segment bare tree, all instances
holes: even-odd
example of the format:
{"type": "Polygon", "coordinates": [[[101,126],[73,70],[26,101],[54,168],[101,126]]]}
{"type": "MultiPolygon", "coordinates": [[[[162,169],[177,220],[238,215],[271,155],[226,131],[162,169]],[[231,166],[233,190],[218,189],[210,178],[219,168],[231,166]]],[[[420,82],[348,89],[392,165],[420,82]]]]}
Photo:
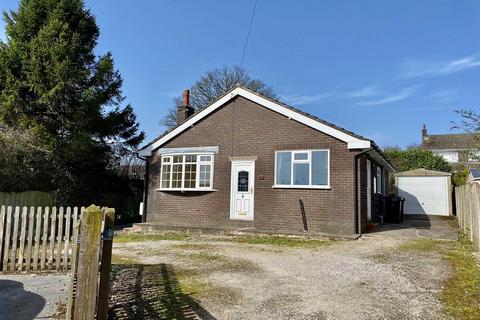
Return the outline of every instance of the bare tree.
{"type": "MultiPolygon", "coordinates": [[[[239,66],[228,67],[216,68],[205,73],[190,89],[190,106],[197,110],[210,104],[218,98],[236,86],[239,85],[271,98],[277,98],[271,87],[260,80],[251,78],[246,69],[239,66]]],[[[160,125],[169,128],[176,126],[176,120],[177,106],[183,102],[181,94],[174,99],[174,105],[160,121],[160,125]]]]}

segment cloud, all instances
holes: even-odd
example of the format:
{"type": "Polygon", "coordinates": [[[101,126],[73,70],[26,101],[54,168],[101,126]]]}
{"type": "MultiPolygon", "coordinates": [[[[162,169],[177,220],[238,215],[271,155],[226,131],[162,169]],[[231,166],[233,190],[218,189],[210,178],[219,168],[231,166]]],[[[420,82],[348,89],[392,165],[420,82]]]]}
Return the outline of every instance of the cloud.
{"type": "Polygon", "coordinates": [[[436,102],[443,102],[450,101],[458,94],[458,90],[454,89],[449,89],[445,90],[442,90],[431,93],[425,96],[425,99],[432,100],[436,102]]]}
{"type": "Polygon", "coordinates": [[[364,88],[356,91],[347,92],[346,94],[348,97],[357,98],[373,96],[380,94],[382,93],[373,86],[368,86],[364,88]]]}
{"type": "Polygon", "coordinates": [[[435,61],[408,60],[400,64],[401,70],[400,76],[406,78],[410,78],[430,76],[443,76],[460,72],[466,70],[480,67],[480,54],[476,54],[452,60],[435,61]]]}
{"type": "Polygon", "coordinates": [[[358,105],[370,106],[375,105],[379,105],[391,103],[403,100],[411,96],[417,90],[418,86],[412,86],[405,88],[397,93],[387,94],[380,98],[376,100],[372,100],[363,102],[359,102],[358,105]]]}
{"type": "Polygon", "coordinates": [[[333,90],[332,92],[328,92],[319,94],[311,95],[287,94],[284,94],[280,95],[281,99],[282,100],[286,103],[291,105],[298,106],[303,105],[322,100],[326,99],[333,95],[333,90]]]}

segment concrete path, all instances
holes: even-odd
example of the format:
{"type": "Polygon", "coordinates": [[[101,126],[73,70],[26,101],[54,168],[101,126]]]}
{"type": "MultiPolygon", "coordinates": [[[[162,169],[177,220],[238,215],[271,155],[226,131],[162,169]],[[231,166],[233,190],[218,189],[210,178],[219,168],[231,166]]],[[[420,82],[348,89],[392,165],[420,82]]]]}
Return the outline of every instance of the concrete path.
{"type": "Polygon", "coordinates": [[[21,320],[44,319],[64,319],[65,315],[61,312],[67,302],[68,292],[68,287],[70,276],[63,274],[31,274],[29,275],[22,274],[18,275],[0,275],[0,318],[3,320],[21,320]]]}
{"type": "Polygon", "coordinates": [[[458,240],[458,226],[456,220],[451,218],[431,218],[429,219],[407,219],[399,224],[380,224],[377,229],[372,232],[364,234],[363,237],[389,237],[399,239],[403,239],[430,238],[442,240],[458,240]]]}

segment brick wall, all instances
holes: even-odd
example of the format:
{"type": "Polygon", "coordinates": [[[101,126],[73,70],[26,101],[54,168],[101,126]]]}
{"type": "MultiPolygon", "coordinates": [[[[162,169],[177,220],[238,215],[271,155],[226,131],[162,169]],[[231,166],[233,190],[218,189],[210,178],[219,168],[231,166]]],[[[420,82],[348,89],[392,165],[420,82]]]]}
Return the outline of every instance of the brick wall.
{"type": "MultiPolygon", "coordinates": [[[[258,105],[242,97],[237,97],[203,120],[162,146],[166,148],[206,146],[219,146],[219,153],[215,154],[213,187],[217,191],[207,192],[158,192],[160,169],[160,157],[158,153],[153,154],[150,161],[149,195],[147,212],[147,221],[163,220],[183,222],[188,221],[193,225],[214,224],[222,227],[232,227],[245,225],[254,226],[259,229],[274,229],[290,231],[302,231],[303,227],[298,199],[303,199],[309,230],[316,232],[326,232],[350,234],[354,232],[353,181],[353,158],[356,153],[347,149],[347,144],[258,105]],[[330,190],[294,189],[273,189],[275,151],[280,150],[303,149],[306,148],[330,148],[330,190]],[[230,220],[230,184],[231,156],[256,156],[255,171],[255,201],[253,222],[243,222],[230,220]]],[[[361,205],[363,211],[364,201],[361,205]]]]}

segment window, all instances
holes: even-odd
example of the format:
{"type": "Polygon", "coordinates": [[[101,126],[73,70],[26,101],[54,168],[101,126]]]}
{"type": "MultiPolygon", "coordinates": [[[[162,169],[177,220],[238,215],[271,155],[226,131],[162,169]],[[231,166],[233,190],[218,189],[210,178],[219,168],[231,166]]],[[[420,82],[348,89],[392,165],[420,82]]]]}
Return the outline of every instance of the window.
{"type": "Polygon", "coordinates": [[[471,150],[469,151],[468,152],[468,162],[478,162],[480,158],[480,151],[476,150],[471,150]]]}
{"type": "Polygon", "coordinates": [[[183,154],[185,155],[170,155],[162,156],[161,175],[160,189],[165,190],[211,190],[213,182],[212,168],[213,166],[213,155],[183,154]]]}
{"type": "Polygon", "coordinates": [[[237,191],[240,192],[248,192],[249,184],[249,172],[247,171],[239,171],[238,174],[238,184],[237,191]]]}
{"type": "Polygon", "coordinates": [[[276,158],[275,187],[308,188],[329,188],[329,150],[304,150],[300,151],[280,151],[276,152],[276,158]]]}

